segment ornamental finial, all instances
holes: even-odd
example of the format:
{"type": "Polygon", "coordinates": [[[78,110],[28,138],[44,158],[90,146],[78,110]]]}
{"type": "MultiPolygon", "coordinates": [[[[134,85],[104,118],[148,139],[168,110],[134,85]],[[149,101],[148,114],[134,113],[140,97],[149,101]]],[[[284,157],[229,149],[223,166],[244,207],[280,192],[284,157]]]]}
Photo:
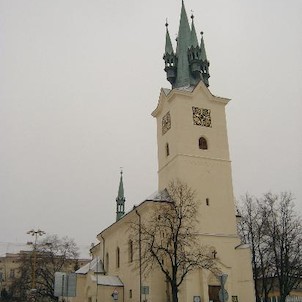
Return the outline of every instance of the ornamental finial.
{"type": "Polygon", "coordinates": [[[191,10],[191,18],[193,22],[194,16],[194,12],[195,11],[191,10]]]}

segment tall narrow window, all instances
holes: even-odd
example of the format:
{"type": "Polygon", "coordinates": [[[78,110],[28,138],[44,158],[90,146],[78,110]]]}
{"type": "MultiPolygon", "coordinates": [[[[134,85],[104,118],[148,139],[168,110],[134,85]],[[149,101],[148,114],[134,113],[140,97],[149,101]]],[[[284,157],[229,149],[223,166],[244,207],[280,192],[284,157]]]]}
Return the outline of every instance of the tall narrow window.
{"type": "Polygon", "coordinates": [[[119,247],[117,247],[116,254],[116,267],[119,268],[120,266],[120,251],[119,247]]]}
{"type": "Polygon", "coordinates": [[[106,253],[106,273],[108,273],[109,269],[109,255],[110,254],[106,253]]]}
{"type": "Polygon", "coordinates": [[[129,262],[133,262],[133,244],[132,240],[129,240],[129,262]]]}
{"type": "Polygon", "coordinates": [[[166,143],[166,156],[169,156],[170,152],[169,149],[169,145],[170,144],[166,143]]]}
{"type": "Polygon", "coordinates": [[[207,141],[204,137],[200,137],[199,140],[199,148],[203,150],[209,149],[208,148],[208,146],[207,141]]]}
{"type": "Polygon", "coordinates": [[[14,269],[10,269],[10,274],[9,275],[11,279],[15,278],[15,270],[14,269]]]}

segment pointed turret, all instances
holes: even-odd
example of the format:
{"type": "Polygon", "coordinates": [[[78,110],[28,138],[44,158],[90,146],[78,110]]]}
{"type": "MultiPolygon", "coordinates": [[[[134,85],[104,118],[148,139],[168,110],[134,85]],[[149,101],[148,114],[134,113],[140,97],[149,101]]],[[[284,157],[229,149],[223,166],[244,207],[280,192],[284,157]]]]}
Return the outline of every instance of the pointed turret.
{"type": "Polygon", "coordinates": [[[172,88],[179,88],[192,86],[196,86],[201,80],[208,86],[209,71],[208,71],[209,63],[206,58],[203,37],[200,46],[199,46],[194,23],[194,18],[192,15],[192,24],[190,29],[190,26],[185,8],[184,1],[182,0],[182,3],[179,28],[177,40],[176,53],[174,53],[168,29],[168,24],[166,24],[167,29],[166,34],[166,44],[164,57],[165,63],[165,69],[168,81],[172,84],[172,88]]]}
{"type": "Polygon", "coordinates": [[[175,81],[176,77],[176,69],[177,61],[176,57],[174,53],[168,28],[168,24],[167,21],[165,25],[166,27],[166,39],[165,52],[163,58],[165,62],[165,71],[167,76],[167,80],[173,85],[175,81]]]}
{"type": "Polygon", "coordinates": [[[192,21],[191,28],[191,46],[195,48],[199,47],[198,42],[198,41],[195,28],[194,21],[194,16],[192,13],[191,17],[192,21]]]}
{"type": "Polygon", "coordinates": [[[170,54],[168,55],[174,54],[173,48],[169,32],[168,28],[168,24],[167,21],[165,25],[166,27],[166,39],[165,50],[165,54],[170,54]]]}
{"type": "Polygon", "coordinates": [[[121,174],[120,179],[119,187],[118,191],[118,195],[116,199],[116,221],[118,221],[125,213],[125,199],[124,195],[123,178],[123,171],[121,171],[120,174],[121,174]]]}
{"type": "Polygon", "coordinates": [[[194,17],[192,14],[191,19],[192,19],[191,32],[191,45],[189,49],[188,50],[188,55],[190,67],[190,71],[195,81],[190,83],[194,85],[197,85],[200,80],[202,79],[201,76],[201,62],[202,64],[201,57],[201,50],[198,44],[198,43],[194,22],[194,17]]]}
{"type": "Polygon", "coordinates": [[[200,45],[201,53],[202,67],[202,71],[203,81],[208,88],[209,84],[208,80],[210,76],[209,71],[209,66],[210,64],[208,60],[207,59],[206,53],[203,36],[203,32],[201,32],[201,41],[200,45]]]}

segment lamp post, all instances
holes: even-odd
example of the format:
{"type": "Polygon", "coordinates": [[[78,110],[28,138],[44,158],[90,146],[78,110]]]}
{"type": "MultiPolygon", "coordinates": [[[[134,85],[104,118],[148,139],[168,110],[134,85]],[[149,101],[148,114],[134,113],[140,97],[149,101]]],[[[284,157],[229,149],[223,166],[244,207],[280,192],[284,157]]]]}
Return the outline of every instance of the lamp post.
{"type": "MultiPolygon", "coordinates": [[[[28,231],[27,234],[34,236],[34,240],[35,241],[26,243],[33,246],[32,255],[32,284],[31,293],[34,297],[36,290],[36,266],[37,254],[36,256],[37,248],[37,242],[38,236],[41,236],[47,233],[39,229],[37,230],[31,229],[33,230],[28,231]]],[[[33,300],[35,301],[35,299],[33,296],[33,300]]]]}

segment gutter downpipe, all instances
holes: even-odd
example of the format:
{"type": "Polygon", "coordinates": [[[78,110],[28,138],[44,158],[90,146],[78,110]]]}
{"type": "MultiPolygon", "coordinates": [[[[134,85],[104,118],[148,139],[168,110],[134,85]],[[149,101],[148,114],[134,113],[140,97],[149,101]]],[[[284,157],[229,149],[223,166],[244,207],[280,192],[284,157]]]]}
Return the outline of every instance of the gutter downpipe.
{"type": "MultiPolygon", "coordinates": [[[[99,267],[98,268],[99,264],[99,257],[97,257],[97,264],[96,266],[97,270],[96,268],[97,272],[96,278],[97,282],[96,280],[97,285],[95,286],[97,286],[96,291],[96,302],[98,301],[98,287],[99,267]]],[[[105,240],[102,234],[101,236],[103,243],[103,254],[102,252],[103,256],[102,254],[103,261],[102,259],[103,263],[103,268],[105,273],[104,259],[105,247],[105,240]]]]}
{"type": "Polygon", "coordinates": [[[142,302],[142,265],[141,248],[141,216],[136,209],[135,211],[139,218],[139,280],[140,290],[139,288],[140,297],[139,301],[142,302]]]}

